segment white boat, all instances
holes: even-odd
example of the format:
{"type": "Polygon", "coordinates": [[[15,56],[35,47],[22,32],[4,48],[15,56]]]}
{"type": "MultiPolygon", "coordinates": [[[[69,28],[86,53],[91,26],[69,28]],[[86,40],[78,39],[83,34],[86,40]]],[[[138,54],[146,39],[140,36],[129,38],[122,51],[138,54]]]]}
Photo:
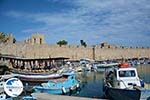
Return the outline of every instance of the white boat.
{"type": "Polygon", "coordinates": [[[113,67],[114,66],[118,66],[120,64],[118,63],[108,63],[104,62],[106,63],[95,63],[94,65],[95,67],[97,72],[104,72],[105,70],[105,68],[113,67]]]}
{"type": "Polygon", "coordinates": [[[136,68],[128,67],[126,63],[125,67],[114,68],[108,71],[107,70],[105,74],[103,90],[105,94],[109,99],[118,100],[148,100],[146,99],[150,98],[150,89],[144,87],[144,82],[140,80],[140,77],[139,79],[138,74],[136,68]]]}
{"type": "MultiPolygon", "coordinates": [[[[22,84],[23,83],[16,78],[13,77],[16,77],[12,74],[8,74],[10,75],[1,75],[0,78],[1,76],[0,83],[0,100],[13,100],[12,97],[15,96],[13,97],[17,96],[18,93],[20,93],[19,96],[21,94],[20,91],[20,86],[19,88],[20,84],[18,84],[18,81],[21,82],[21,86],[22,84]]],[[[23,91],[23,85],[22,87],[21,93],[23,91]]]]}

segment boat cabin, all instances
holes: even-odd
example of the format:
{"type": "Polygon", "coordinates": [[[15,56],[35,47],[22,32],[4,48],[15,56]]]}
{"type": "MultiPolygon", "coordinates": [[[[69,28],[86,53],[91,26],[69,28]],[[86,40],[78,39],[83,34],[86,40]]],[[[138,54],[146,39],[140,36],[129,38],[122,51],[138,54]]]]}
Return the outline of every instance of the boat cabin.
{"type": "Polygon", "coordinates": [[[136,68],[117,68],[119,69],[114,69],[113,82],[110,84],[114,86],[113,87],[125,89],[123,88],[133,88],[133,86],[141,86],[140,80],[138,76],[138,74],[136,68]]]}

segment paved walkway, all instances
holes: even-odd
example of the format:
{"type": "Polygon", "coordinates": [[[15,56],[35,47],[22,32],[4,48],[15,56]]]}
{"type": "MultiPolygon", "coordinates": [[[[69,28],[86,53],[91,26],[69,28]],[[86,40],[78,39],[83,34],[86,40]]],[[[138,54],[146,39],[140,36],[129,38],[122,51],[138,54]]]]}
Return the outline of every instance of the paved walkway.
{"type": "MultiPolygon", "coordinates": [[[[73,97],[73,96],[64,96],[64,95],[50,95],[50,94],[46,94],[46,93],[33,93],[32,96],[33,96],[38,99],[37,100],[104,100],[104,99],[94,99],[95,98],[73,97]]],[[[106,100],[106,99],[105,100],[106,100]]]]}

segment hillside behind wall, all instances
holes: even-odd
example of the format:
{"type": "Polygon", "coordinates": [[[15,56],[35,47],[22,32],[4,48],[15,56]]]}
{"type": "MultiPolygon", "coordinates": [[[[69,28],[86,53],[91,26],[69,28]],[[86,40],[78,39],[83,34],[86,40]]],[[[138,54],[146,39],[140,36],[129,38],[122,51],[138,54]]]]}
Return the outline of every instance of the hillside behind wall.
{"type": "MultiPolygon", "coordinates": [[[[78,60],[82,58],[94,59],[93,58],[93,47],[84,47],[78,46],[80,47],[74,46],[64,46],[60,47],[56,45],[38,44],[34,45],[25,43],[17,43],[15,44],[0,44],[0,53],[3,54],[13,55],[22,57],[33,58],[39,58],[56,57],[67,57],[71,59],[72,60],[78,60]]],[[[129,58],[136,58],[145,57],[150,58],[150,49],[141,49],[129,48],[125,49],[119,48],[105,48],[95,47],[95,60],[101,60],[112,59],[129,58]]]]}

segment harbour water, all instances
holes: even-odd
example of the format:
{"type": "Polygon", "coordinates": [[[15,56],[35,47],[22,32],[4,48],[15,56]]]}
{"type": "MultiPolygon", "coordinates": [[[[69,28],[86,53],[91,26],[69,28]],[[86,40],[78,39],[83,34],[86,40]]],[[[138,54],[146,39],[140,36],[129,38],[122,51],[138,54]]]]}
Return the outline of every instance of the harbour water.
{"type": "MultiPolygon", "coordinates": [[[[80,78],[83,82],[82,88],[80,92],[77,94],[74,95],[77,96],[83,97],[98,98],[103,98],[102,84],[103,80],[103,73],[93,72],[86,72],[78,74],[78,78],[79,76],[80,78]]],[[[134,66],[137,68],[138,72],[140,78],[144,80],[144,82],[149,83],[150,85],[150,65],[137,65],[139,66],[134,66]]]]}

